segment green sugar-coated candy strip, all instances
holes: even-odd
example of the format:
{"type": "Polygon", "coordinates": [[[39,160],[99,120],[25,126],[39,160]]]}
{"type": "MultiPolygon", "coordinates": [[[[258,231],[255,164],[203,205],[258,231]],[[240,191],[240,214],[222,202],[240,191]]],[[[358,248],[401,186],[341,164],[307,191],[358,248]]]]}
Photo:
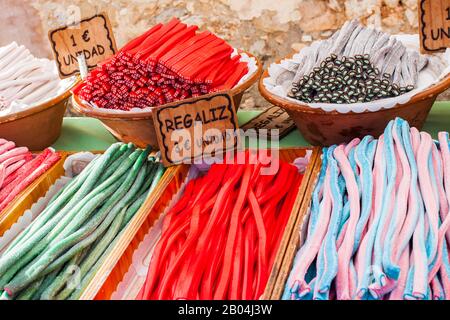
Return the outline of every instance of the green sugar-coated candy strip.
{"type": "MultiPolygon", "coordinates": [[[[119,231],[121,225],[123,220],[126,208],[125,206],[121,211],[116,217],[113,222],[110,226],[107,231],[102,237],[97,239],[98,241],[91,246],[89,252],[83,260],[80,265],[80,274],[82,278],[90,268],[97,262],[99,258],[107,247],[112,242],[119,231]]],[[[71,288],[67,287],[58,294],[56,298],[59,300],[64,300],[68,298],[76,288],[71,288]]]]}
{"type": "MultiPolygon", "coordinates": [[[[47,257],[46,253],[49,249],[47,248],[48,244],[43,241],[41,241],[21,258],[17,259],[16,263],[10,266],[8,270],[0,277],[0,287],[5,287],[7,283],[27,272],[31,268],[39,261],[43,260],[43,257],[47,257]]],[[[91,214],[96,208],[109,198],[112,199],[111,195],[116,191],[122,182],[122,180],[119,180],[102,192],[98,193],[95,197],[91,198],[79,213],[79,220],[85,219],[86,216],[91,214]]],[[[72,237],[79,236],[79,233],[75,233],[72,237]]],[[[65,248],[59,245],[60,251],[65,248]]]]}
{"type": "MultiPolygon", "coordinates": [[[[81,190],[70,200],[68,205],[51,219],[51,220],[38,230],[27,240],[18,244],[14,249],[4,255],[0,259],[0,274],[5,273],[7,269],[15,265],[16,270],[19,266],[18,260],[20,260],[20,268],[33,259],[36,255],[38,249],[43,250],[74,218],[90,200],[106,188],[117,181],[129,168],[135,161],[139,157],[140,151],[134,153],[124,162],[124,166],[115,172],[109,179],[93,190],[86,196],[84,193],[80,195],[81,190]],[[29,252],[33,249],[33,253],[29,252]]],[[[85,187],[86,183],[91,184],[91,181],[95,183],[95,179],[97,179],[100,174],[99,170],[103,170],[103,164],[107,165],[107,161],[111,154],[112,146],[102,157],[102,159],[93,171],[91,175],[87,178],[81,189],[85,187]]],[[[0,276],[0,288],[11,278],[5,280],[5,276],[0,276]]],[[[13,272],[8,272],[9,276],[13,272]]],[[[120,145],[115,145],[116,148],[120,145]]]]}
{"type": "MultiPolygon", "coordinates": [[[[45,237],[50,233],[55,232],[56,228],[59,232],[58,225],[62,229],[61,222],[66,220],[68,215],[72,217],[82,208],[79,208],[80,203],[83,204],[81,201],[91,190],[99,176],[107,165],[112,155],[120,148],[121,144],[114,144],[108,149],[95,166],[95,168],[83,184],[78,192],[76,192],[69,202],[62,210],[52,209],[53,213],[47,213],[53,217],[43,226],[38,229],[26,240],[17,244],[14,248],[0,257],[0,274],[3,275],[7,270],[32,249],[45,237]],[[72,209],[72,205],[75,205],[76,212],[69,215],[68,212],[72,209]],[[54,212],[58,212],[55,215],[54,212]]],[[[113,175],[110,180],[104,182],[105,185],[114,181],[117,177],[113,175]]],[[[3,284],[2,277],[0,276],[0,287],[3,284]]],[[[49,242],[48,239],[44,239],[44,240],[49,242]]],[[[104,187],[103,184],[100,186],[104,187]]]]}
{"type": "MultiPolygon", "coordinates": [[[[1,277],[0,275],[0,287],[4,288],[3,287],[14,278],[17,272],[20,274],[26,271],[38,261],[42,258],[48,245],[48,242],[44,242],[45,239],[38,243],[29,251],[22,257],[19,257],[14,264],[13,263],[1,277]]],[[[90,215],[93,210],[103,203],[107,198],[111,199],[111,195],[116,191],[121,184],[122,180],[118,180],[117,182],[110,186],[104,191],[99,193],[87,203],[85,207],[79,212],[80,216],[79,219],[85,219],[85,216],[90,215]]]]}
{"type": "MultiPolygon", "coordinates": [[[[110,197],[106,203],[85,226],[77,230],[81,225],[80,221],[85,221],[88,216],[96,207],[100,201],[94,197],[83,209],[69,225],[65,230],[67,232],[66,237],[57,242],[57,241],[48,248],[29,265],[18,273],[5,287],[9,294],[13,295],[41,276],[44,271],[48,273],[52,269],[46,267],[53,261],[63,252],[76,244],[93,232],[107,216],[111,216],[110,224],[115,215],[110,212],[120,199],[114,197],[110,197]]],[[[137,175],[144,161],[148,154],[148,150],[142,153],[122,185],[118,189],[114,184],[114,190],[108,190],[108,193],[100,194],[100,196],[111,196],[113,192],[120,194],[126,193],[131,186],[137,175]]]]}
{"type": "Polygon", "coordinates": [[[44,290],[40,297],[41,300],[54,300],[57,294],[67,283],[72,275],[72,270],[74,266],[79,268],[80,261],[84,258],[86,251],[82,251],[74,256],[63,268],[59,273],[52,283],[44,290]]]}
{"type": "MultiPolygon", "coordinates": [[[[71,199],[71,203],[67,205],[64,209],[68,208],[65,213],[55,227],[53,227],[46,237],[46,239],[52,239],[58,235],[74,218],[82,207],[86,200],[93,197],[97,193],[106,188],[113,183],[123,175],[127,170],[118,170],[106,181],[99,185],[98,184],[98,180],[101,175],[110,163],[109,158],[113,156],[105,157],[106,153],[101,158],[106,158],[103,165],[95,168],[86,181],[89,185],[88,192],[84,192],[81,194],[77,193],[74,198],[71,199]],[[76,201],[72,201],[75,197],[76,201]]],[[[81,189],[85,188],[84,183],[81,187],[81,189]]]]}
{"type": "MultiPolygon", "coordinates": [[[[47,234],[44,239],[39,240],[31,246],[29,243],[25,242],[25,244],[18,244],[15,250],[8,253],[0,259],[0,268],[2,267],[1,263],[10,264],[4,274],[0,276],[0,288],[2,288],[13,278],[15,274],[31,261],[35,258],[39,260],[39,254],[48,246],[52,239],[48,236],[48,232],[42,228],[36,233],[42,233],[47,234]],[[26,252],[22,256],[18,255],[22,252],[26,252]],[[14,260],[14,264],[10,262],[14,260]],[[25,250],[20,246],[25,247],[25,250]]],[[[116,181],[105,190],[103,190],[87,197],[75,207],[77,215],[72,221],[78,222],[86,220],[95,208],[103,204],[108,198],[111,199],[111,195],[117,190],[125,177],[119,177],[120,179],[116,181]]],[[[48,224],[44,225],[47,229],[48,224]]],[[[116,176],[111,178],[117,178],[116,176]]]]}
{"type": "MultiPolygon", "coordinates": [[[[127,168],[127,170],[122,170],[122,167],[117,170],[111,177],[113,177],[117,172],[121,172],[125,174],[125,180],[124,184],[120,186],[120,191],[118,190],[113,193],[120,196],[128,191],[135,179],[144,160],[147,155],[148,151],[136,150],[132,155],[123,162],[124,165],[123,168],[127,168]],[[129,169],[131,166],[131,172],[129,169]],[[128,171],[128,175],[126,174],[128,171]]],[[[67,225],[65,229],[61,232],[52,240],[52,244],[62,239],[70,234],[75,230],[81,226],[81,225],[86,219],[84,221],[80,219],[80,215],[77,213],[75,218],[67,225]]],[[[113,197],[107,201],[107,202],[110,207],[114,203],[120,200],[116,197],[113,197]]]]}
{"type": "Polygon", "coordinates": [[[62,268],[59,269],[54,271],[50,273],[44,277],[42,278],[44,279],[42,284],[37,292],[33,295],[32,300],[40,300],[43,292],[54,282],[57,276],[61,270],[62,268]]]}
{"type": "Polygon", "coordinates": [[[82,173],[75,178],[71,180],[70,184],[66,186],[59,191],[59,196],[55,198],[54,202],[50,202],[40,215],[17,237],[14,240],[9,246],[5,253],[10,251],[18,243],[27,240],[35,231],[43,226],[51,217],[56,211],[67,203],[69,198],[78,190],[87,177],[87,176],[91,171],[95,162],[99,158],[96,158],[84,169],[82,173]]]}
{"type": "Polygon", "coordinates": [[[126,152],[113,162],[110,165],[102,175],[99,180],[99,184],[103,182],[113,174],[121,165],[123,161],[124,161],[135,151],[136,147],[132,144],[128,144],[126,152]]]}
{"type": "Polygon", "coordinates": [[[99,227],[91,234],[75,245],[69,250],[57,259],[50,264],[47,268],[51,270],[57,267],[69,259],[78,252],[89,246],[101,236],[108,227],[110,227],[111,222],[114,222],[119,213],[123,210],[122,209],[127,207],[129,203],[131,198],[138,192],[140,187],[142,184],[145,174],[145,167],[142,167],[135,181],[129,190],[121,200],[113,207],[108,215],[99,227]]]}
{"type": "Polygon", "coordinates": [[[38,292],[44,280],[44,277],[41,278],[33,283],[25,289],[18,295],[16,299],[19,300],[32,300],[33,296],[38,292]]]}

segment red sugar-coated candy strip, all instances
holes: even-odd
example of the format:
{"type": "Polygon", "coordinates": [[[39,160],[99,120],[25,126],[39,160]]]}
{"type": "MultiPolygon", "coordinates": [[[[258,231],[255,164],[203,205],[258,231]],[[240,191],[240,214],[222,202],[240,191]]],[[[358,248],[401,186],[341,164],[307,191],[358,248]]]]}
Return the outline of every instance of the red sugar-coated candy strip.
{"type": "Polygon", "coordinates": [[[0,212],[23,190],[31,184],[35,180],[54,165],[60,158],[60,153],[54,153],[47,158],[41,163],[39,167],[35,168],[33,171],[27,172],[28,174],[24,176],[18,177],[21,180],[16,184],[14,184],[14,188],[11,191],[3,200],[0,204],[0,212]]]}

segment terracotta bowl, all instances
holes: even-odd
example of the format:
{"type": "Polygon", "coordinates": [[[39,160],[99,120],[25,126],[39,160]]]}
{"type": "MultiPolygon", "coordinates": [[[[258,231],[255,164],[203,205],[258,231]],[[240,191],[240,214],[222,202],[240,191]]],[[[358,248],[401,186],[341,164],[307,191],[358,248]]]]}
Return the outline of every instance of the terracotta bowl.
{"type": "MultiPolygon", "coordinates": [[[[153,122],[153,118],[152,111],[136,113],[132,112],[116,114],[105,112],[99,109],[95,109],[83,102],[77,95],[73,95],[72,102],[73,108],[79,113],[86,116],[99,119],[110,132],[119,140],[126,143],[131,142],[140,147],[144,147],[148,145],[156,148],[158,146],[155,128],[153,122]]],[[[262,66],[259,60],[254,56],[247,52],[243,51],[247,55],[256,59],[257,65],[257,69],[252,76],[243,83],[233,88],[231,91],[236,109],[238,109],[245,91],[255,83],[259,78],[262,71],[262,66]]]]}
{"type": "Polygon", "coordinates": [[[294,121],[298,129],[306,140],[313,145],[327,146],[335,144],[350,142],[353,138],[369,135],[376,137],[382,134],[389,121],[397,117],[400,117],[408,121],[410,125],[415,127],[420,130],[424,124],[432,106],[438,95],[450,87],[450,75],[449,75],[436,84],[413,96],[409,102],[405,104],[398,104],[392,108],[388,109],[382,109],[376,112],[348,113],[340,113],[336,111],[332,111],[328,112],[321,109],[315,109],[299,103],[294,103],[284,98],[275,95],[268,91],[263,83],[263,79],[269,77],[268,70],[265,70],[259,82],[259,90],[263,97],[271,103],[284,109],[294,121]]]}
{"type": "Polygon", "coordinates": [[[51,145],[58,139],[61,133],[61,129],[64,115],[71,95],[71,90],[76,82],[60,95],[42,104],[15,114],[0,117],[0,137],[11,141],[15,142],[17,146],[25,146],[34,151],[42,150],[51,145]]]}

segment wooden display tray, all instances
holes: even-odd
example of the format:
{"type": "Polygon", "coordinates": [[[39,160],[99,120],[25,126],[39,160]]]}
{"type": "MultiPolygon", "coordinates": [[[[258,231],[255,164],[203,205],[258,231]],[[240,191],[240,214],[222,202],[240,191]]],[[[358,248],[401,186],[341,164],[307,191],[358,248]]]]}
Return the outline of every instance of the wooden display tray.
{"type": "MultiPolygon", "coordinates": [[[[166,190],[168,182],[171,181],[175,170],[171,168],[168,168],[154,190],[149,196],[130,222],[118,240],[117,244],[107,257],[95,276],[85,289],[81,299],[92,299],[96,294],[103,283],[102,279],[106,279],[118,260],[130,243],[136,233],[137,226],[141,226],[146,217],[148,212],[153,210],[156,202],[161,196],[164,190],[166,190]]],[[[9,205],[1,216],[0,225],[0,237],[6,231],[39,199],[45,195],[50,187],[54,184],[56,180],[63,176],[65,172],[63,165],[68,156],[79,152],[61,152],[61,158],[55,165],[42,176],[31,184],[23,193],[9,205]]],[[[95,154],[103,152],[97,151],[89,151],[95,154]]]]}
{"type": "Polygon", "coordinates": [[[296,254],[299,249],[303,244],[306,238],[306,235],[309,218],[308,209],[309,211],[313,191],[319,175],[322,163],[321,156],[322,152],[320,151],[317,157],[316,162],[310,176],[308,184],[305,190],[303,199],[298,211],[297,219],[294,224],[282,263],[274,285],[274,288],[269,298],[271,300],[280,300],[282,297],[286,283],[292,268],[296,254]]]}
{"type": "MultiPolygon", "coordinates": [[[[85,291],[81,299],[88,299],[105,300],[110,299],[132,264],[133,254],[148,232],[169,204],[173,197],[178,193],[186,178],[190,167],[184,164],[179,166],[171,167],[164,180],[160,182],[161,187],[151,195],[147,202],[132,222],[127,231],[119,241],[114,251],[93,280],[90,287],[85,291]]],[[[291,236],[293,232],[297,227],[302,213],[301,208],[307,193],[310,188],[310,183],[311,177],[316,168],[316,163],[321,148],[290,148],[288,149],[280,149],[280,157],[281,159],[292,163],[296,158],[305,156],[308,150],[312,151],[310,161],[304,174],[303,180],[298,192],[297,198],[293,207],[291,215],[287,223],[268,281],[264,294],[261,298],[265,300],[273,297],[273,291],[277,289],[279,274],[284,269],[285,254],[287,249],[291,247],[291,236]]]]}

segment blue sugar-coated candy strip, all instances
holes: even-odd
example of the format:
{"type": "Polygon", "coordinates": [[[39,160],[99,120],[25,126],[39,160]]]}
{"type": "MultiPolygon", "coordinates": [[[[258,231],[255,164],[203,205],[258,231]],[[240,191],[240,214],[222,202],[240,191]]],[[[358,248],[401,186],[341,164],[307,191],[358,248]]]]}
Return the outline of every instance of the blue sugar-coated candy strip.
{"type": "MultiPolygon", "coordinates": [[[[296,266],[301,266],[302,260],[307,247],[305,244],[297,251],[290,274],[283,293],[282,300],[292,300],[296,293],[295,285],[298,284],[298,280],[304,280],[302,279],[295,279],[296,275],[295,270],[297,269],[296,266]]],[[[316,207],[315,212],[311,212],[312,215],[316,216],[310,224],[310,228],[306,238],[305,243],[309,242],[313,238],[316,226],[316,225],[320,220],[320,214],[323,210],[324,201],[320,201],[320,204],[316,207]]],[[[325,165],[322,167],[322,171],[326,173],[328,165],[328,160],[326,156],[322,160],[325,165]]],[[[327,154],[334,152],[335,146],[333,146],[327,149],[327,154]]],[[[319,195],[317,192],[317,199],[319,199],[319,195]]],[[[316,186],[317,190],[321,189],[316,186]]]]}
{"type": "MultiPolygon", "coordinates": [[[[411,175],[410,188],[410,194],[413,199],[417,199],[418,191],[418,172],[417,165],[411,139],[410,128],[406,121],[401,124],[402,134],[402,138],[406,153],[410,166],[411,175]]],[[[405,238],[399,246],[399,249],[397,255],[398,259],[409,243],[414,233],[419,217],[419,213],[418,206],[414,211],[409,207],[408,214],[413,217],[412,221],[406,234],[405,238]]]]}
{"type": "Polygon", "coordinates": [[[354,253],[359,246],[362,237],[362,233],[367,224],[371,212],[372,206],[373,180],[372,165],[373,167],[373,159],[376,147],[376,143],[373,143],[371,136],[365,136],[357,147],[356,150],[355,158],[360,167],[361,176],[360,180],[361,184],[360,188],[361,192],[361,214],[356,229],[355,234],[354,253]]]}
{"type": "Polygon", "coordinates": [[[323,151],[322,164],[317,183],[314,189],[312,196],[310,219],[309,225],[307,233],[308,237],[313,233],[317,223],[319,213],[320,195],[323,190],[323,186],[326,174],[328,164],[327,154],[328,148],[323,148],[322,151],[323,151]]]}
{"type": "MultiPolygon", "coordinates": [[[[395,204],[388,230],[385,238],[383,254],[383,268],[387,276],[392,279],[398,280],[400,273],[400,267],[392,259],[392,253],[394,249],[394,245],[393,241],[394,235],[399,227],[396,223],[398,212],[398,205],[405,205],[399,201],[395,201],[395,204]]],[[[404,121],[397,118],[394,123],[393,129],[396,133],[400,140],[402,140],[402,133],[401,126],[404,121]]],[[[396,148],[405,150],[404,144],[400,143],[396,148]]]]}
{"type": "MultiPolygon", "coordinates": [[[[424,253],[424,256],[428,256],[426,254],[425,229],[425,224],[424,220],[425,216],[424,204],[420,193],[419,192],[417,200],[419,205],[419,217],[418,221],[417,228],[414,234],[415,238],[417,236],[418,247],[413,246],[413,250],[418,250],[424,253]]],[[[419,259],[418,261],[414,260],[414,266],[415,264],[414,273],[418,273],[417,277],[421,279],[428,279],[428,261],[425,259],[419,259]],[[418,265],[415,265],[417,261],[418,265]]],[[[419,295],[413,295],[417,299],[422,299],[426,295],[427,287],[423,287],[416,290],[419,295]]],[[[428,282],[424,281],[424,285],[428,282]]]]}
{"type": "Polygon", "coordinates": [[[413,299],[413,284],[414,278],[413,280],[414,270],[414,266],[410,266],[408,273],[405,289],[403,296],[404,299],[413,299]]]}
{"type": "MultiPolygon", "coordinates": [[[[432,232],[432,228],[430,227],[429,227],[426,239],[426,243],[427,253],[429,264],[429,268],[431,269],[433,263],[433,259],[436,257],[432,256],[433,252],[438,245],[438,235],[432,232]]],[[[433,191],[432,192],[436,202],[439,203],[439,201],[437,197],[438,193],[438,188],[437,188],[435,175],[433,163],[432,158],[432,154],[430,153],[428,160],[428,170],[430,174],[430,179],[431,177],[433,191]]]]}
{"type": "Polygon", "coordinates": [[[317,281],[314,295],[314,299],[322,299],[329,294],[332,282],[336,276],[338,269],[338,252],[336,244],[336,241],[341,218],[343,205],[343,194],[341,189],[339,186],[339,170],[337,161],[334,159],[333,154],[329,155],[330,179],[330,186],[332,198],[332,211],[326,235],[322,244],[318,260],[317,281]]]}
{"type": "MultiPolygon", "coordinates": [[[[366,297],[370,295],[368,287],[370,281],[373,276],[373,267],[372,263],[373,255],[373,250],[377,233],[377,229],[381,219],[380,212],[375,213],[375,218],[370,227],[366,236],[368,238],[366,247],[365,254],[357,258],[362,259],[364,266],[363,270],[367,270],[363,274],[363,276],[358,283],[357,294],[362,297],[366,297]]],[[[381,178],[381,184],[385,190],[386,182],[386,162],[384,158],[382,158],[381,162],[378,164],[381,178]]],[[[377,149],[381,147],[377,143],[377,149]]],[[[381,149],[376,151],[382,151],[381,149]]],[[[381,211],[381,207],[379,210],[381,211]]]]}
{"type": "Polygon", "coordinates": [[[383,244],[382,246],[383,236],[383,231],[386,224],[390,222],[389,213],[391,198],[396,182],[396,175],[397,171],[396,160],[394,149],[392,133],[394,121],[390,121],[384,132],[384,152],[387,176],[387,183],[382,203],[381,210],[380,222],[377,227],[377,232],[375,240],[374,253],[374,263],[373,267],[374,277],[374,283],[379,287],[384,287],[386,283],[386,277],[383,271],[382,264],[383,244]]]}

